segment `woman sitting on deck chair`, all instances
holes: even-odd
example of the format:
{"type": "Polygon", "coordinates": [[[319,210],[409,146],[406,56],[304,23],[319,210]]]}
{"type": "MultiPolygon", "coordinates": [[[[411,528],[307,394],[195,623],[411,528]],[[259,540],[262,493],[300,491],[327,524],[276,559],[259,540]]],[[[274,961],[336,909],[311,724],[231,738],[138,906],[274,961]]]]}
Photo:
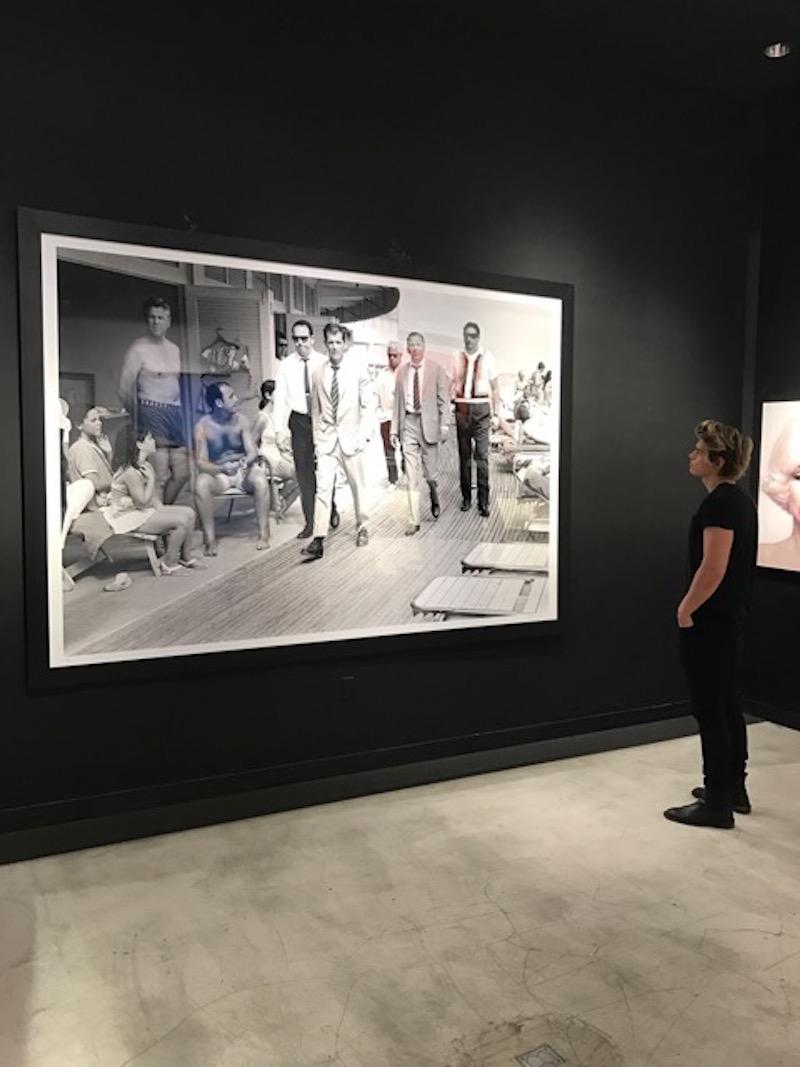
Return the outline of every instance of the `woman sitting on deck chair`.
{"type": "Polygon", "coordinates": [[[255,418],[252,429],[254,440],[260,456],[268,461],[270,476],[281,481],[279,493],[280,503],[278,514],[279,519],[284,515],[293,501],[300,494],[295,465],[277,448],[274,421],[274,403],[273,396],[276,382],[271,378],[261,383],[261,397],[258,414],[255,418]]]}
{"type": "Polygon", "coordinates": [[[166,537],[166,554],[158,561],[161,575],[172,575],[183,567],[200,567],[199,561],[191,556],[191,540],[195,524],[195,513],[192,508],[180,505],[164,505],[156,493],[156,475],[150,459],[156,449],[155,440],[150,432],[129,427],[124,438],[124,449],[111,481],[108,505],[100,509],[115,534],[140,533],[166,537]]]}

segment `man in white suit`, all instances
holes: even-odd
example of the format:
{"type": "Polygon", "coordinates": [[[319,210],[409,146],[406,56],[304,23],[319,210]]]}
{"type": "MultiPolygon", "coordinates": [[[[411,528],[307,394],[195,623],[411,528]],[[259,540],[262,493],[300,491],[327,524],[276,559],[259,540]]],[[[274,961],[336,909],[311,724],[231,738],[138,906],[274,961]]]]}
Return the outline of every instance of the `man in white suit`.
{"type": "Polygon", "coordinates": [[[353,353],[346,357],[343,330],[338,324],[328,322],[323,331],[329,358],[313,372],[311,392],[311,413],[317,464],[313,538],[301,553],[310,561],[323,556],[323,542],[329,526],[332,496],[338,471],[343,470],[351,489],[356,519],[356,546],[361,547],[368,543],[367,516],[363,506],[364,489],[361,467],[361,453],[365,445],[368,426],[369,380],[357,357],[353,353]]]}
{"type": "Polygon", "coordinates": [[[410,360],[397,369],[391,436],[392,443],[401,443],[405,459],[408,481],[409,522],[405,532],[406,536],[412,536],[420,530],[420,514],[419,501],[422,476],[427,481],[430,494],[431,513],[434,519],[439,518],[440,506],[438,494],[439,442],[447,437],[449,410],[449,382],[444,368],[432,360],[425,360],[425,338],[417,331],[408,334],[407,344],[410,360]]]}

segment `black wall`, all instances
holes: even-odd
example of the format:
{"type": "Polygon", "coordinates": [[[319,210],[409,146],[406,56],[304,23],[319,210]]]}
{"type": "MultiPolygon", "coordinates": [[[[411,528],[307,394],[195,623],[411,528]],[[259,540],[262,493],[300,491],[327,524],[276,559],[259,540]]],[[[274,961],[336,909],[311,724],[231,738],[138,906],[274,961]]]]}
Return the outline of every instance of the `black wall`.
{"type": "MultiPolygon", "coordinates": [[[[760,422],[760,408],[763,401],[800,400],[800,197],[800,90],[794,89],[774,97],[767,108],[763,167],[764,185],[757,350],[754,405],[757,426],[760,422]]],[[[800,726],[800,703],[795,665],[800,634],[800,574],[759,570],[755,606],[746,666],[748,691],[765,705],[764,710],[773,717],[800,726]]]]}
{"type": "Polygon", "coordinates": [[[5,478],[0,550],[5,691],[0,768],[4,829],[143,802],[140,794],[100,801],[99,794],[229,774],[228,784],[188,785],[184,796],[239,784],[238,771],[258,771],[248,782],[268,783],[529,739],[543,726],[565,734],[617,711],[655,719],[685,698],[675,656],[674,608],[682,592],[685,529],[699,492],[685,472],[693,425],[705,415],[736,421],[740,415],[750,151],[741,113],[698,97],[678,97],[587,65],[586,56],[483,5],[386,6],[377,22],[364,6],[341,4],[322,25],[270,8],[245,25],[194,13],[190,25],[171,25],[164,15],[122,28],[88,18],[78,27],[64,14],[37,21],[19,16],[6,28],[8,124],[0,189],[0,323],[4,382],[13,400],[19,382],[14,209],[20,205],[91,216],[356,252],[420,265],[439,264],[573,283],[576,287],[571,491],[566,628],[562,638],[504,645],[463,662],[454,654],[405,662],[376,660],[194,680],[191,659],[181,681],[35,696],[25,690],[18,411],[13,401],[0,422],[5,478]],[[73,798],[73,807],[27,807],[73,798]]]}

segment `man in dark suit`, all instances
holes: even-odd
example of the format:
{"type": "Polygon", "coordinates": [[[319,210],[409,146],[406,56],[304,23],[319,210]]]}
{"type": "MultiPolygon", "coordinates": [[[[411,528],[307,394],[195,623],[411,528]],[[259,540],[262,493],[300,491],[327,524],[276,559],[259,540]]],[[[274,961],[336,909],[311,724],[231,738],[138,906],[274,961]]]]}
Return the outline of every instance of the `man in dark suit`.
{"type": "Polygon", "coordinates": [[[423,475],[429,486],[431,513],[435,520],[441,514],[438,494],[439,442],[445,439],[448,431],[449,397],[448,379],[444,368],[430,359],[425,359],[425,338],[417,331],[408,334],[407,345],[410,361],[400,366],[396,374],[395,399],[391,430],[391,440],[394,445],[400,441],[405,459],[408,482],[409,521],[405,534],[411,536],[420,530],[419,495],[423,475]]]}

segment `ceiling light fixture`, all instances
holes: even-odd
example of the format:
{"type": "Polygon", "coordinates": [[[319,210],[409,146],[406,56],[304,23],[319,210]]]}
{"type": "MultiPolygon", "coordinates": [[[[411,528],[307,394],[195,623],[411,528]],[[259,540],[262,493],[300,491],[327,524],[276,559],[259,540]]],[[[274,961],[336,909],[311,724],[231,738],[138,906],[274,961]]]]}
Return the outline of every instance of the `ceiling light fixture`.
{"type": "Polygon", "coordinates": [[[790,44],[785,42],[776,42],[767,46],[763,49],[763,53],[766,57],[771,59],[782,58],[788,55],[792,49],[790,44]]]}

